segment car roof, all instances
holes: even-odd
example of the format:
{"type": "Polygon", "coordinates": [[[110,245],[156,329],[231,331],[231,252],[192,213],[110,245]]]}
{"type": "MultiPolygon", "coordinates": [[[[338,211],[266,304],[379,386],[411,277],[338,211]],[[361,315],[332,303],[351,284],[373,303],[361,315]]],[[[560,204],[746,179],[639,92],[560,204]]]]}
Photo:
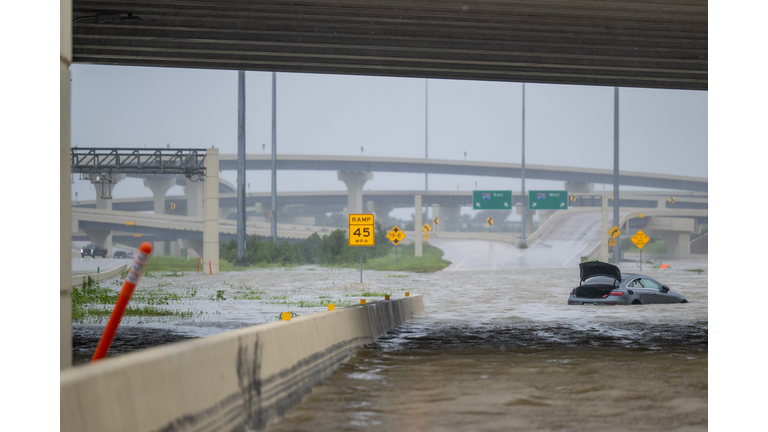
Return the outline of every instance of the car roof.
{"type": "Polygon", "coordinates": [[[649,276],[641,274],[629,273],[622,273],[622,280],[637,278],[642,278],[655,279],[649,276]]]}

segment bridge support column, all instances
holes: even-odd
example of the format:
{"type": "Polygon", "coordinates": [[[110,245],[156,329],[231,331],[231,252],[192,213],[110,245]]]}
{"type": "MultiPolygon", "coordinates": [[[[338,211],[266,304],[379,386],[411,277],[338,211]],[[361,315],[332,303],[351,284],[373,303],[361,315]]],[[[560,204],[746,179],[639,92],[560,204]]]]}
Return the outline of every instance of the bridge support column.
{"type": "Polygon", "coordinates": [[[176,239],[178,240],[171,240],[170,243],[170,256],[174,256],[178,257],[181,256],[181,239],[176,239]]]}
{"type": "Polygon", "coordinates": [[[219,228],[218,224],[219,208],[218,182],[219,160],[219,149],[213,148],[209,148],[207,152],[205,160],[206,170],[206,174],[204,186],[204,195],[205,199],[204,203],[203,242],[203,258],[206,265],[210,260],[210,272],[213,274],[219,274],[219,228]]]}
{"type": "Polygon", "coordinates": [[[423,226],[422,217],[422,195],[415,195],[415,223],[414,227],[415,229],[415,257],[422,257],[422,252],[423,232],[421,228],[423,226]]]}
{"type": "Polygon", "coordinates": [[[363,213],[363,209],[362,192],[364,184],[373,178],[373,172],[367,172],[339,171],[337,174],[339,180],[343,181],[346,185],[348,190],[348,202],[346,215],[347,214],[363,213]]]}
{"type": "Polygon", "coordinates": [[[187,249],[191,258],[196,258],[202,256],[203,250],[203,240],[187,239],[182,239],[182,247],[187,249]]]}
{"type": "MultiPolygon", "coordinates": [[[[150,189],[153,194],[154,202],[154,214],[165,214],[165,195],[168,190],[176,184],[176,180],[175,176],[168,177],[164,176],[156,176],[153,178],[143,180],[144,185],[150,189]]],[[[165,246],[164,241],[155,241],[152,254],[156,256],[166,255],[165,246]]]]}
{"type": "Polygon", "coordinates": [[[580,194],[585,193],[590,193],[594,192],[594,183],[593,183],[567,181],[564,183],[564,187],[569,194],[578,193],[580,194]]]}
{"type": "Polygon", "coordinates": [[[390,212],[394,209],[394,205],[389,203],[378,202],[372,201],[367,201],[367,212],[375,214],[375,221],[380,223],[384,227],[388,227],[388,216],[390,212]]]}
{"type": "Polygon", "coordinates": [[[187,199],[187,217],[193,217],[202,219],[203,215],[203,181],[199,181],[193,182],[189,179],[185,179],[186,185],[184,188],[184,193],[187,199]]]}
{"type": "MultiPolygon", "coordinates": [[[[533,217],[539,210],[525,210],[525,225],[526,229],[525,238],[535,231],[533,228],[533,217]]],[[[517,214],[522,214],[522,205],[515,205],[515,210],[517,214]]],[[[541,221],[538,222],[541,224],[541,221]]]]}
{"type": "Polygon", "coordinates": [[[112,174],[111,177],[110,182],[104,181],[103,176],[94,176],[90,177],[90,180],[95,189],[96,195],[96,208],[100,210],[112,210],[112,205],[111,192],[116,184],[120,181],[126,178],[126,174],[112,174]],[[109,198],[101,198],[105,192],[111,197],[109,198]]]}
{"type": "Polygon", "coordinates": [[[667,250],[667,254],[684,255],[690,255],[690,232],[659,232],[659,233],[665,242],[667,250]]]}
{"type": "Polygon", "coordinates": [[[89,242],[94,244],[98,244],[107,249],[107,256],[111,257],[113,252],[112,249],[112,232],[108,230],[88,229],[83,230],[89,238],[89,242]]]}
{"type": "Polygon", "coordinates": [[[540,226],[544,223],[554,214],[555,210],[538,210],[539,220],[539,226],[540,226]]]}

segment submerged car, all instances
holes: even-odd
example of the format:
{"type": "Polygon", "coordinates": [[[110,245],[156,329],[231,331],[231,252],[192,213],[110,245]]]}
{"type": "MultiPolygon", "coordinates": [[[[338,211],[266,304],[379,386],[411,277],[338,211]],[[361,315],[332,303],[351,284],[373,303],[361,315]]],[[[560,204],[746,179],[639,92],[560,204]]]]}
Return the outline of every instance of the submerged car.
{"type": "Polygon", "coordinates": [[[619,268],[613,264],[596,261],[580,263],[580,286],[571,291],[568,300],[568,305],[633,305],[663,303],[688,303],[687,299],[681,294],[671,291],[669,287],[646,275],[631,273],[622,274],[619,268]]]}

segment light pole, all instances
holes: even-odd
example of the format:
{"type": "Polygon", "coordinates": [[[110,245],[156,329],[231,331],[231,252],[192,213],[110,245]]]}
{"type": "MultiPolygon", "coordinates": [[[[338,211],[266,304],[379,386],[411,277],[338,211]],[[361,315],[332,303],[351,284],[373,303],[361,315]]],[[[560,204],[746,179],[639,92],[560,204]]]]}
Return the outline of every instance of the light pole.
{"type": "Polygon", "coordinates": [[[522,198],[521,207],[522,221],[520,247],[527,247],[526,236],[526,209],[525,176],[525,83],[523,83],[522,88],[522,163],[521,182],[522,180],[521,189],[521,200],[522,198]]]}

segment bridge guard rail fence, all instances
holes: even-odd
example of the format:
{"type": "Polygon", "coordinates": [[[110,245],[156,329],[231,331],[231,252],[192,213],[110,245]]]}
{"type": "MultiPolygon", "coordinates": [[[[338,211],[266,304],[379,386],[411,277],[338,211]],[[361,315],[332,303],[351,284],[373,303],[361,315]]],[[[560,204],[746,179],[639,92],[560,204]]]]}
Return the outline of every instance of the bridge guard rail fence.
{"type": "Polygon", "coordinates": [[[404,298],[382,301],[299,317],[293,320],[268,323],[128,354],[65,370],[60,375],[60,426],[62,431],[186,431],[259,430],[297,404],[312,387],[331,375],[343,361],[353,355],[355,347],[372,342],[393,328],[425,312],[421,295],[412,295],[404,298]]]}

